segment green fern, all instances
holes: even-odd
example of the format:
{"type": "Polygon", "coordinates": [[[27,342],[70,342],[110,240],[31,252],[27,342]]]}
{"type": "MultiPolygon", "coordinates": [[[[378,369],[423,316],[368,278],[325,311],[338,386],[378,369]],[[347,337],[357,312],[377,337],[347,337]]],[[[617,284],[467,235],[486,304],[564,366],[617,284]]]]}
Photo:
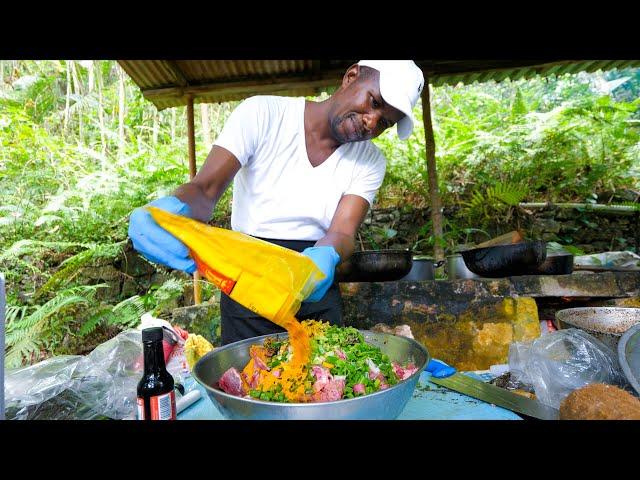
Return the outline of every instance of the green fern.
{"type": "Polygon", "coordinates": [[[138,325],[142,315],[148,311],[147,307],[143,298],[137,295],[135,295],[123,301],[112,307],[101,308],[90,317],[79,329],[78,334],[83,337],[94,331],[99,325],[110,326],[117,326],[127,328],[132,328],[138,325]]]}
{"type": "Polygon", "coordinates": [[[508,183],[499,183],[488,188],[484,191],[476,190],[472,195],[469,201],[464,203],[466,210],[465,214],[468,221],[473,221],[477,222],[478,226],[484,226],[485,223],[489,223],[495,218],[496,214],[507,211],[516,206],[526,197],[527,193],[526,189],[520,185],[508,183]]]}
{"type": "Polygon", "coordinates": [[[465,204],[473,209],[481,209],[488,205],[494,207],[498,204],[504,204],[510,206],[516,206],[527,196],[527,190],[520,185],[504,183],[499,183],[488,188],[483,192],[479,191],[475,191],[469,201],[465,204]]]}
{"type": "Polygon", "coordinates": [[[511,119],[512,121],[519,117],[524,115],[528,112],[528,108],[524,100],[522,93],[520,88],[516,88],[515,96],[511,106],[511,119]]]}
{"type": "Polygon", "coordinates": [[[78,331],[79,337],[84,337],[89,334],[93,332],[99,325],[105,321],[105,318],[109,316],[112,312],[112,307],[105,307],[100,309],[88,318],[87,322],[86,320],[78,331]]]}
{"type": "Polygon", "coordinates": [[[108,320],[109,325],[119,325],[127,327],[135,326],[140,320],[140,318],[147,310],[145,303],[142,297],[135,295],[135,296],[128,298],[114,306],[112,310],[112,315],[108,320]]]}
{"type": "Polygon", "coordinates": [[[47,250],[64,251],[74,248],[91,248],[91,244],[80,243],[76,242],[53,242],[30,240],[20,240],[11,245],[4,253],[0,254],[0,262],[15,258],[27,254],[40,253],[47,250]]]}
{"type": "Polygon", "coordinates": [[[92,286],[77,286],[60,291],[55,297],[36,309],[30,314],[26,316],[26,309],[21,313],[19,320],[17,311],[22,307],[11,308],[13,319],[7,326],[5,340],[7,348],[5,361],[8,368],[21,366],[23,361],[41,348],[45,340],[41,335],[42,331],[47,327],[51,318],[58,315],[67,309],[80,304],[88,304],[92,301],[97,289],[106,287],[106,283],[92,286]]]}
{"type": "Polygon", "coordinates": [[[475,211],[484,211],[484,207],[486,203],[486,199],[485,194],[479,191],[474,191],[471,198],[466,204],[470,210],[475,211]]]}
{"type": "Polygon", "coordinates": [[[499,183],[487,189],[487,196],[490,198],[494,198],[510,206],[516,206],[527,196],[527,190],[522,186],[514,184],[499,183]]]}
{"type": "Polygon", "coordinates": [[[155,304],[156,304],[153,310],[154,314],[158,314],[173,301],[180,297],[184,293],[184,289],[187,284],[191,284],[191,280],[183,280],[174,278],[170,278],[155,290],[151,292],[151,295],[155,304]]]}
{"type": "Polygon", "coordinates": [[[6,323],[7,327],[15,321],[19,321],[24,318],[30,307],[28,306],[16,306],[10,305],[6,307],[6,323]]]}
{"type": "Polygon", "coordinates": [[[150,312],[157,314],[172,301],[183,294],[185,285],[191,281],[170,278],[158,287],[154,287],[144,296],[135,295],[126,299],[112,307],[104,307],[100,308],[89,317],[79,329],[78,334],[83,337],[89,334],[101,325],[108,326],[115,326],[127,328],[132,328],[138,326],[141,316],[145,313],[150,312]]]}
{"type": "Polygon", "coordinates": [[[85,250],[67,259],[60,265],[60,269],[53,275],[48,280],[35,294],[33,298],[39,298],[44,294],[69,282],[77,276],[83,268],[101,258],[115,258],[121,253],[124,242],[120,242],[113,244],[97,244],[91,245],[85,250]]]}

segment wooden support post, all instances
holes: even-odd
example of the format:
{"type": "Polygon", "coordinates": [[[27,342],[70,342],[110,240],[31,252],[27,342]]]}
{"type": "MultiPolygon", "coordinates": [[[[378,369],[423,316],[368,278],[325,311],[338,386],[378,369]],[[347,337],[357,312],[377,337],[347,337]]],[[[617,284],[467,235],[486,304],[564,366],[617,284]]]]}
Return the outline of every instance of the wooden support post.
{"type": "Polygon", "coordinates": [[[422,99],[423,119],[425,135],[425,146],[428,176],[432,225],[432,229],[434,237],[434,256],[436,261],[444,259],[444,250],[442,244],[443,235],[442,206],[438,188],[437,173],[435,154],[435,143],[431,115],[429,84],[428,79],[425,78],[425,84],[422,93],[422,99]]]}
{"type": "MultiPolygon", "coordinates": [[[[188,143],[189,165],[190,180],[194,178],[197,172],[196,165],[195,136],[193,96],[189,96],[187,104],[187,123],[188,143]]],[[[197,270],[194,274],[194,304],[200,304],[201,302],[200,274],[197,270]]]]}
{"type": "Polygon", "coordinates": [[[189,167],[190,179],[194,178],[196,174],[196,164],[195,141],[194,114],[193,97],[189,95],[187,106],[187,121],[188,141],[189,163],[189,167]]]}

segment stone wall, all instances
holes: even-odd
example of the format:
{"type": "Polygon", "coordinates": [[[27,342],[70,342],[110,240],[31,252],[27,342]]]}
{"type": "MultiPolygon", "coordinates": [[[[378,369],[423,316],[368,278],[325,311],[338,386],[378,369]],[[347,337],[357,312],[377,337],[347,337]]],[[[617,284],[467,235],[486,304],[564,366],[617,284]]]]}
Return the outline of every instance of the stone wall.
{"type": "Polygon", "coordinates": [[[635,247],[635,251],[640,251],[640,219],[638,215],[621,215],[580,211],[576,209],[545,209],[528,216],[525,226],[530,234],[545,241],[555,241],[560,243],[573,245],[588,254],[606,251],[616,251],[627,250],[635,247]]]}
{"type": "Polygon", "coordinates": [[[395,326],[404,324],[409,326],[415,339],[424,345],[433,357],[441,360],[461,370],[485,370],[492,365],[507,363],[509,346],[512,342],[533,340],[540,335],[536,301],[531,298],[505,297],[493,294],[490,288],[480,282],[468,280],[456,282],[411,282],[355,283],[341,284],[346,325],[366,330],[379,323],[395,326]]]}
{"type": "MultiPolygon", "coordinates": [[[[117,302],[134,295],[141,295],[147,292],[152,285],[161,285],[170,278],[188,279],[190,277],[182,272],[163,268],[148,262],[134,250],[130,242],[128,242],[120,255],[116,259],[108,258],[99,259],[83,268],[79,277],[83,283],[92,284],[105,283],[110,287],[97,290],[97,299],[107,302],[117,302]]],[[[188,304],[192,303],[193,297],[190,289],[185,289],[185,298],[178,301],[178,303],[188,304]]]]}
{"type": "MultiPolygon", "coordinates": [[[[573,245],[588,254],[597,252],[626,250],[633,248],[640,252],[640,214],[632,215],[607,214],[599,212],[584,212],[577,209],[567,209],[550,208],[530,211],[519,209],[508,225],[490,225],[489,230],[501,234],[510,230],[521,229],[531,238],[557,242],[564,245],[573,245]]],[[[358,233],[358,249],[391,248],[410,249],[429,254],[431,249],[424,239],[432,234],[428,226],[430,219],[430,208],[414,208],[410,206],[399,206],[390,208],[374,208],[369,211],[358,233]],[[391,229],[397,232],[393,237],[387,234],[391,229]]],[[[458,207],[444,207],[444,218],[452,218],[456,215],[458,207]]],[[[230,218],[224,217],[213,223],[221,228],[230,228],[230,218]]],[[[487,240],[487,236],[480,234],[470,234],[469,242],[479,242],[487,240]]],[[[477,228],[476,225],[459,225],[459,228],[477,228]]]]}
{"type": "MultiPolygon", "coordinates": [[[[640,215],[626,215],[585,212],[574,209],[550,209],[530,211],[519,209],[518,213],[513,219],[510,225],[490,228],[500,234],[512,229],[520,228],[531,238],[557,242],[564,245],[573,245],[587,254],[606,251],[615,251],[633,249],[640,252],[640,215]]],[[[359,232],[360,249],[381,248],[409,248],[426,253],[432,253],[424,241],[416,244],[421,238],[427,237],[432,234],[426,226],[431,218],[428,208],[416,209],[397,207],[371,210],[359,232]],[[393,238],[385,237],[384,233],[390,229],[397,231],[393,238]]],[[[477,233],[475,238],[471,234],[469,241],[480,242],[488,238],[477,233]]],[[[455,212],[454,208],[445,208],[444,215],[451,218],[455,212]]],[[[472,224],[466,227],[477,227],[472,224]]]]}
{"type": "Polygon", "coordinates": [[[343,300],[345,324],[361,329],[369,329],[380,322],[390,326],[409,325],[416,340],[425,345],[433,357],[440,359],[462,370],[484,370],[492,365],[507,363],[509,346],[512,342],[529,341],[540,335],[539,320],[553,319],[555,310],[572,306],[571,301],[599,302],[604,305],[635,306],[640,292],[640,272],[608,272],[595,274],[586,273],[558,276],[529,276],[475,280],[406,282],[340,283],[343,300]]]}

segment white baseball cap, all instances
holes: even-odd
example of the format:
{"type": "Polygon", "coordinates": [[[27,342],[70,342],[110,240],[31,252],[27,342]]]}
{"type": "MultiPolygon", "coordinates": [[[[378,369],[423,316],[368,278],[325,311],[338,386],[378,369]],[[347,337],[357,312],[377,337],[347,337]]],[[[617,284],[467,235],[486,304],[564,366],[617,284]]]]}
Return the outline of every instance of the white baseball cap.
{"type": "Polygon", "coordinates": [[[385,102],[402,112],[406,115],[397,122],[397,135],[402,140],[407,139],[412,133],[414,122],[412,110],[421,94],[424,84],[424,76],[419,67],[411,60],[360,60],[357,65],[370,67],[380,72],[379,78],[380,93],[385,102]]]}

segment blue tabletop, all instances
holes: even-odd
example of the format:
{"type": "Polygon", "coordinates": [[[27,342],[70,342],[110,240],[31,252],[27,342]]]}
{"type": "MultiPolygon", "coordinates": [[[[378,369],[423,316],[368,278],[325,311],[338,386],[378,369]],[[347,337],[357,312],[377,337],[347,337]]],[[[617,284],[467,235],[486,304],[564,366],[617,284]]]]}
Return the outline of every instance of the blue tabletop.
{"type": "MultiPolygon", "coordinates": [[[[412,397],[397,420],[521,420],[521,417],[510,411],[453,391],[430,382],[430,376],[429,372],[423,372],[412,397]]],[[[201,392],[201,398],[178,415],[178,420],[226,420],[208,397],[205,390],[190,377],[185,383],[187,390],[198,388],[201,392]]],[[[489,374],[463,372],[480,380],[487,381],[493,377],[489,374]]]]}

